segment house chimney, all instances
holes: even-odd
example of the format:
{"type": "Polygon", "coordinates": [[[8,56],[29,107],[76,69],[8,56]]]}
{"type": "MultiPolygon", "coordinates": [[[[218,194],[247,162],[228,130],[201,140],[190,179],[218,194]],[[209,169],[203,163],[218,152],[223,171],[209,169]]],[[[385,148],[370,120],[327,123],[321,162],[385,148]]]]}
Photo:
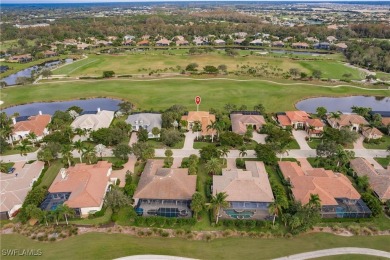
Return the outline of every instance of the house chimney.
{"type": "Polygon", "coordinates": [[[60,172],[62,179],[65,179],[66,177],[66,172],[65,168],[61,168],[60,171],[60,172]]]}
{"type": "Polygon", "coordinates": [[[15,126],[16,123],[16,118],[14,117],[12,117],[12,121],[15,126]]]}
{"type": "Polygon", "coordinates": [[[100,106],[98,109],[97,107],[97,112],[99,113],[101,111],[100,106]]]}
{"type": "Polygon", "coordinates": [[[39,115],[42,115],[42,111],[39,111],[39,115]]]}

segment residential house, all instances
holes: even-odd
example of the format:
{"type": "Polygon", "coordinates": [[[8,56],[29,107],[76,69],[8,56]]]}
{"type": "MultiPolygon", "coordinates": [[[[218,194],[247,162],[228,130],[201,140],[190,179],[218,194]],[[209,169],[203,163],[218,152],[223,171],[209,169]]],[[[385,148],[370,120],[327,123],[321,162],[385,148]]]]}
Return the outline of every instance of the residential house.
{"type": "Polygon", "coordinates": [[[78,41],[75,39],[66,39],[61,43],[66,46],[77,45],[78,41]]]}
{"type": "Polygon", "coordinates": [[[252,41],[248,44],[252,45],[257,46],[262,46],[263,45],[263,41],[260,39],[256,39],[252,41]]]}
{"type": "Polygon", "coordinates": [[[379,139],[383,137],[383,133],[381,131],[374,127],[363,126],[362,129],[362,135],[366,138],[370,140],[371,139],[379,139]]]}
{"type": "Polygon", "coordinates": [[[122,44],[126,46],[128,46],[132,45],[134,41],[129,39],[130,40],[124,40],[122,44]]]}
{"type": "Polygon", "coordinates": [[[16,118],[12,118],[13,124],[12,137],[12,141],[17,141],[25,139],[29,134],[33,133],[37,136],[36,140],[42,140],[43,137],[49,133],[47,126],[51,121],[51,116],[47,114],[43,114],[39,110],[39,114],[35,116],[23,117],[16,118]]]}
{"type": "Polygon", "coordinates": [[[85,43],[78,43],[76,46],[78,50],[84,50],[90,48],[91,44],[85,43]]]}
{"type": "Polygon", "coordinates": [[[14,165],[15,169],[14,173],[10,174],[4,173],[0,173],[0,188],[1,192],[0,209],[0,220],[12,218],[17,211],[21,208],[24,201],[28,193],[32,188],[33,184],[39,177],[41,173],[44,168],[44,162],[36,161],[30,164],[26,164],[23,162],[19,162],[14,165]]]}
{"type": "Polygon", "coordinates": [[[181,120],[186,121],[187,121],[187,130],[192,130],[193,126],[194,126],[195,122],[199,122],[201,125],[201,135],[204,136],[211,135],[216,132],[215,130],[211,129],[207,129],[207,126],[216,121],[215,115],[211,114],[207,111],[189,111],[187,115],[182,116],[181,120]]]}
{"type": "Polygon", "coordinates": [[[143,40],[139,42],[136,44],[139,46],[149,46],[149,44],[150,44],[148,40],[143,40]]]}
{"type": "Polygon", "coordinates": [[[307,133],[310,137],[321,137],[323,133],[324,129],[324,123],[319,119],[308,119],[306,120],[305,129],[307,133]]]}
{"type": "Polygon", "coordinates": [[[340,173],[336,173],[330,170],[326,170],[322,168],[315,168],[304,170],[295,162],[283,161],[278,162],[279,168],[284,177],[284,179],[290,183],[291,187],[291,191],[294,199],[305,205],[310,202],[311,195],[318,195],[320,200],[321,208],[321,216],[324,218],[356,218],[371,217],[371,211],[361,199],[360,195],[346,176],[340,173]]]}
{"type": "Polygon", "coordinates": [[[364,158],[355,158],[350,161],[350,166],[356,174],[360,177],[367,176],[369,180],[370,187],[374,192],[377,197],[384,203],[388,200],[390,200],[390,166],[388,166],[386,170],[377,170],[364,158]]]}
{"type": "Polygon", "coordinates": [[[232,35],[238,38],[246,38],[248,34],[249,33],[243,32],[239,32],[235,33],[232,35]]]}
{"type": "Polygon", "coordinates": [[[125,35],[123,38],[124,41],[129,41],[129,40],[133,41],[136,37],[131,35],[125,35]]]}
{"type": "Polygon", "coordinates": [[[240,45],[247,39],[243,38],[241,39],[235,39],[233,42],[235,43],[233,44],[240,45]]]}
{"type": "Polygon", "coordinates": [[[75,210],[77,216],[86,217],[89,215],[101,210],[103,205],[104,199],[107,191],[109,191],[109,186],[116,183],[117,178],[110,178],[112,171],[112,164],[106,161],[100,161],[96,164],[88,165],[84,163],[79,163],[66,169],[62,167],[50,187],[47,196],[40,206],[44,210],[55,210],[58,205],[64,204],[75,210]]]}
{"type": "Polygon", "coordinates": [[[329,43],[333,43],[337,41],[337,38],[334,36],[329,36],[326,38],[329,43]]]}
{"type": "Polygon", "coordinates": [[[304,129],[306,124],[306,121],[311,117],[304,111],[287,111],[284,113],[278,113],[277,115],[277,119],[280,125],[284,128],[287,126],[291,126],[295,129],[304,129]]]}
{"type": "Polygon", "coordinates": [[[109,42],[112,42],[118,39],[118,37],[116,36],[108,36],[107,39],[109,42]]]}
{"type": "Polygon", "coordinates": [[[99,47],[108,46],[112,45],[112,42],[110,41],[103,40],[99,40],[97,41],[96,41],[95,45],[99,47]]]}
{"type": "Polygon", "coordinates": [[[220,39],[216,39],[215,41],[214,39],[214,44],[217,45],[225,45],[226,43],[224,40],[220,39]]]}
{"type": "Polygon", "coordinates": [[[176,46],[188,46],[189,44],[190,43],[186,40],[178,40],[174,43],[176,43],[176,46]]]}
{"type": "Polygon", "coordinates": [[[169,46],[171,42],[172,41],[170,41],[165,38],[163,38],[156,42],[156,46],[169,46]]]}
{"type": "Polygon", "coordinates": [[[256,131],[260,130],[263,125],[266,124],[264,117],[259,113],[254,111],[249,111],[251,112],[237,112],[230,114],[230,116],[232,124],[232,131],[235,133],[240,134],[242,135],[246,133],[248,126],[250,126],[256,131]]]}
{"type": "Polygon", "coordinates": [[[318,43],[319,41],[317,38],[313,37],[308,37],[307,36],[306,41],[313,43],[318,43]]]}
{"type": "Polygon", "coordinates": [[[157,127],[157,128],[161,130],[162,122],[162,118],[161,114],[151,113],[137,113],[139,114],[135,114],[129,115],[127,119],[126,118],[126,123],[131,124],[133,129],[131,130],[135,131],[139,131],[142,127],[142,129],[146,129],[148,132],[148,137],[151,138],[159,138],[161,134],[155,135],[152,132],[153,128],[157,127]]]}
{"type": "Polygon", "coordinates": [[[292,48],[304,49],[308,49],[310,47],[308,43],[304,42],[296,42],[298,43],[293,43],[292,46],[292,48]]]}
{"type": "Polygon", "coordinates": [[[229,205],[227,208],[221,209],[220,214],[221,218],[226,219],[265,219],[269,217],[268,207],[270,203],[274,202],[274,198],[266,170],[263,162],[255,161],[245,161],[246,170],[239,169],[223,170],[222,175],[214,175],[212,190],[214,197],[217,193],[224,192],[228,195],[226,199],[229,205]]]}
{"type": "Polygon", "coordinates": [[[349,47],[344,43],[338,43],[334,45],[336,48],[336,50],[340,51],[344,51],[349,47]]]}
{"type": "Polygon", "coordinates": [[[295,38],[290,36],[285,38],[284,37],[283,42],[289,42],[293,40],[295,38]]]}
{"type": "Polygon", "coordinates": [[[143,40],[149,40],[150,36],[151,35],[144,35],[140,38],[143,40]]]}
{"type": "Polygon", "coordinates": [[[200,39],[194,39],[193,42],[196,46],[199,46],[206,45],[205,41],[204,41],[200,39]]]}
{"type": "Polygon", "coordinates": [[[58,53],[54,51],[48,50],[44,51],[43,53],[45,57],[46,58],[58,56],[58,53]]]}
{"type": "Polygon", "coordinates": [[[114,118],[114,112],[112,111],[104,110],[100,110],[100,108],[98,108],[96,112],[94,111],[88,112],[77,117],[75,119],[71,124],[71,127],[74,129],[81,128],[79,129],[84,129],[90,131],[95,131],[101,128],[108,128],[114,118]]]}
{"type": "Polygon", "coordinates": [[[283,47],[286,45],[281,41],[274,41],[273,43],[272,41],[272,46],[275,47],[283,47]]]}
{"type": "Polygon", "coordinates": [[[136,190],[133,197],[134,201],[135,209],[138,215],[143,216],[185,217],[191,217],[192,213],[190,209],[193,194],[196,192],[196,183],[197,175],[188,175],[188,169],[184,168],[164,168],[164,160],[150,159],[147,162],[142,173],[136,190]]]}
{"type": "Polygon", "coordinates": [[[365,118],[359,115],[355,114],[340,114],[339,117],[341,118],[333,118],[330,116],[328,116],[327,120],[331,127],[338,129],[344,128],[342,127],[348,128],[352,131],[356,131],[357,132],[361,131],[362,126],[367,125],[368,123],[365,118]]]}
{"type": "Polygon", "coordinates": [[[31,54],[24,54],[22,55],[16,55],[9,57],[8,61],[11,62],[13,62],[24,63],[32,61],[33,57],[32,58],[31,54]]]}

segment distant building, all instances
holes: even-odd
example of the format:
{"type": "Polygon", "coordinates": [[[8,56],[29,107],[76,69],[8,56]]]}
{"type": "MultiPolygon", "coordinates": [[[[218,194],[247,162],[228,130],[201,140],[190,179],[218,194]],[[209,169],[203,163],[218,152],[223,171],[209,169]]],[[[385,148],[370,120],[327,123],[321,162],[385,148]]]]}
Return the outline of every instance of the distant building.
{"type": "Polygon", "coordinates": [[[248,44],[252,45],[257,46],[262,46],[263,45],[263,41],[261,39],[257,39],[252,41],[248,44]]]}
{"type": "Polygon", "coordinates": [[[218,40],[214,40],[214,44],[217,45],[224,45],[227,43],[225,41],[221,39],[216,39],[218,40]]]}
{"type": "Polygon", "coordinates": [[[333,118],[330,116],[328,116],[327,120],[331,127],[338,129],[345,128],[347,128],[352,131],[358,132],[362,130],[360,126],[367,125],[368,123],[362,116],[355,114],[341,114],[340,113],[339,118],[333,118]]]}
{"type": "Polygon", "coordinates": [[[162,39],[156,42],[156,46],[169,46],[171,42],[172,41],[170,41],[165,38],[162,39]]]}
{"type": "Polygon", "coordinates": [[[281,41],[274,41],[273,43],[272,41],[272,46],[275,47],[283,47],[286,45],[281,41]]]}
{"type": "Polygon", "coordinates": [[[284,128],[287,126],[291,126],[295,129],[304,129],[306,122],[310,117],[311,116],[304,111],[287,111],[284,113],[278,113],[277,115],[277,119],[280,125],[284,128]]]}
{"type": "Polygon", "coordinates": [[[188,125],[187,126],[187,130],[192,130],[193,126],[194,126],[195,122],[199,122],[201,125],[201,133],[203,136],[210,135],[213,133],[216,133],[216,131],[211,129],[207,129],[208,124],[209,125],[216,120],[215,115],[211,114],[207,111],[189,111],[188,115],[186,115],[182,116],[181,120],[186,121],[187,121],[188,125]]]}
{"type": "Polygon", "coordinates": [[[309,44],[308,44],[304,42],[296,42],[298,43],[293,43],[292,46],[294,48],[304,49],[308,49],[310,47],[309,44]]]}
{"type": "Polygon", "coordinates": [[[241,45],[245,40],[245,38],[241,39],[236,39],[234,40],[234,44],[239,45],[241,45]]]}
{"type": "Polygon", "coordinates": [[[136,44],[139,46],[149,46],[149,44],[150,44],[148,40],[143,40],[139,42],[136,44]]]}
{"type": "Polygon", "coordinates": [[[148,138],[159,138],[161,134],[155,135],[153,135],[152,130],[156,127],[161,130],[162,122],[162,118],[161,114],[149,113],[138,113],[140,114],[135,114],[129,115],[127,119],[126,118],[126,123],[131,124],[133,129],[131,130],[135,131],[139,131],[142,127],[142,129],[146,129],[148,132],[148,138]]]}
{"type": "Polygon", "coordinates": [[[238,113],[234,113],[230,114],[230,116],[232,124],[232,131],[235,133],[240,134],[242,135],[246,133],[248,125],[249,126],[250,126],[256,131],[260,130],[263,125],[266,124],[264,117],[257,112],[251,112],[247,113],[237,112],[238,113]]]}
{"type": "Polygon", "coordinates": [[[23,63],[29,62],[33,60],[33,56],[32,58],[31,54],[25,54],[21,55],[16,55],[9,57],[8,61],[10,62],[14,62],[23,63]]]}
{"type": "Polygon", "coordinates": [[[93,114],[84,114],[79,116],[71,123],[71,127],[74,129],[78,128],[87,130],[91,131],[95,131],[101,128],[108,128],[114,118],[114,112],[112,111],[104,110],[100,110],[100,108],[98,108],[97,112],[93,114]]]}
{"type": "Polygon", "coordinates": [[[41,111],[39,111],[39,115],[22,118],[22,120],[17,122],[16,118],[12,118],[13,122],[12,139],[13,141],[17,141],[25,139],[30,133],[34,133],[37,137],[36,140],[41,140],[44,136],[48,134],[49,132],[47,128],[48,125],[51,121],[51,116],[47,114],[43,115],[41,111]]]}

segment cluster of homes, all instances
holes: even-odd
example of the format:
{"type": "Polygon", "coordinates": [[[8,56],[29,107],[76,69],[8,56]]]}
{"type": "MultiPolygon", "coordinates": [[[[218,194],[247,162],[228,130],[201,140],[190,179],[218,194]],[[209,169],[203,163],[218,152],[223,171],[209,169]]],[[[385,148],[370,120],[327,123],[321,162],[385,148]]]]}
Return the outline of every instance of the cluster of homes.
{"type": "MultiPolygon", "coordinates": [[[[352,218],[369,217],[372,213],[362,200],[359,194],[345,175],[321,168],[303,168],[296,162],[280,161],[278,169],[290,186],[291,192],[294,199],[304,204],[308,203],[311,194],[318,194],[321,201],[321,213],[323,218],[352,218]]],[[[189,175],[187,168],[164,168],[164,162],[160,159],[151,159],[147,162],[134,195],[134,206],[139,216],[191,217],[192,213],[190,208],[192,196],[196,191],[197,175],[189,175]]],[[[103,205],[105,195],[111,184],[116,183],[117,177],[112,174],[112,164],[103,160],[94,165],[80,164],[59,171],[41,207],[46,210],[53,210],[59,205],[64,203],[75,210],[78,215],[84,217],[101,209],[103,205]]],[[[220,217],[230,219],[269,219],[268,207],[275,199],[269,182],[268,175],[263,163],[258,161],[245,161],[245,169],[224,169],[221,175],[213,176],[212,193],[226,192],[229,206],[222,210],[220,217]]],[[[0,174],[2,196],[0,216],[4,218],[12,217],[21,206],[34,181],[38,178],[44,166],[41,161],[19,166],[15,174],[0,174]]],[[[386,170],[375,170],[369,162],[362,158],[357,158],[351,161],[351,167],[358,176],[368,176],[372,188],[380,200],[385,201],[390,199],[390,168],[386,170]]],[[[288,111],[277,114],[275,118],[281,127],[291,126],[292,128],[305,130],[314,137],[322,134],[324,123],[321,119],[313,119],[305,111],[288,111]]],[[[40,113],[35,116],[26,117],[19,121],[14,120],[13,141],[25,139],[29,133],[34,132],[38,140],[48,133],[47,126],[50,122],[51,116],[40,113]]],[[[87,112],[76,117],[70,126],[80,128],[92,131],[109,126],[114,117],[114,111],[98,110],[94,112],[87,112]]],[[[232,131],[238,134],[244,134],[249,126],[258,131],[266,122],[262,115],[253,111],[238,111],[231,113],[232,131]]],[[[133,131],[137,131],[142,128],[148,130],[149,138],[159,138],[152,133],[152,129],[156,127],[161,129],[161,114],[153,113],[136,113],[128,116],[126,122],[132,125],[133,131]]],[[[215,120],[215,116],[206,111],[190,111],[180,119],[188,121],[187,130],[192,129],[197,121],[202,125],[200,132],[203,136],[212,135],[214,130],[207,127],[215,120]]],[[[355,114],[341,114],[338,119],[328,117],[328,125],[337,128],[346,127],[354,131],[364,131],[362,125],[367,123],[363,117],[355,114]]],[[[384,121],[390,119],[385,117],[384,121]]]]}

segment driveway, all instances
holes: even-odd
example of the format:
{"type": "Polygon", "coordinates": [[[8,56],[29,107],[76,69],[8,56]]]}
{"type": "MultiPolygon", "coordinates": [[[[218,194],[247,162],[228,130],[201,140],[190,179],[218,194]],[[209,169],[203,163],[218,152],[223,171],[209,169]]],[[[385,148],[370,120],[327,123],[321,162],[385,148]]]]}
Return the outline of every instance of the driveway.
{"type": "Polygon", "coordinates": [[[229,170],[237,169],[236,165],[236,161],[235,158],[227,158],[227,165],[226,169],[229,170]]]}
{"type": "Polygon", "coordinates": [[[352,145],[354,145],[354,149],[365,149],[363,145],[364,137],[362,136],[360,136],[357,141],[352,145]]]}
{"type": "MultiPolygon", "coordinates": [[[[386,258],[390,258],[390,253],[388,252],[373,249],[367,248],[344,247],[339,247],[341,248],[337,248],[321,250],[309,252],[298,254],[288,256],[274,259],[275,260],[299,260],[310,259],[328,256],[339,255],[352,255],[352,254],[367,255],[376,256],[386,258]]],[[[351,260],[352,259],[354,258],[351,256],[351,260]]]]}
{"type": "Polygon", "coordinates": [[[300,147],[300,149],[305,150],[311,150],[310,146],[307,143],[305,138],[307,137],[307,133],[305,131],[301,130],[293,130],[293,132],[292,132],[295,139],[298,143],[300,147]]]}
{"type": "Polygon", "coordinates": [[[185,140],[183,148],[185,150],[193,149],[193,146],[194,140],[196,137],[196,133],[193,133],[192,131],[188,131],[190,132],[185,133],[185,140]]]}
{"type": "Polygon", "coordinates": [[[126,172],[129,171],[132,173],[134,173],[135,165],[136,161],[136,157],[134,156],[130,156],[129,159],[125,165],[124,163],[124,168],[120,170],[113,170],[112,173],[110,177],[114,178],[118,178],[120,180],[120,184],[119,187],[123,187],[125,186],[125,182],[126,172]]]}
{"type": "Polygon", "coordinates": [[[137,134],[136,132],[132,132],[129,143],[129,146],[133,146],[131,145],[135,143],[138,141],[137,134]]]}
{"type": "Polygon", "coordinates": [[[181,166],[182,160],[184,158],[180,157],[174,157],[173,163],[171,168],[179,168],[181,166]]]}
{"type": "Polygon", "coordinates": [[[263,144],[267,143],[265,141],[265,139],[267,135],[265,134],[260,134],[255,131],[253,132],[253,136],[252,140],[257,141],[255,142],[263,144]]]}

